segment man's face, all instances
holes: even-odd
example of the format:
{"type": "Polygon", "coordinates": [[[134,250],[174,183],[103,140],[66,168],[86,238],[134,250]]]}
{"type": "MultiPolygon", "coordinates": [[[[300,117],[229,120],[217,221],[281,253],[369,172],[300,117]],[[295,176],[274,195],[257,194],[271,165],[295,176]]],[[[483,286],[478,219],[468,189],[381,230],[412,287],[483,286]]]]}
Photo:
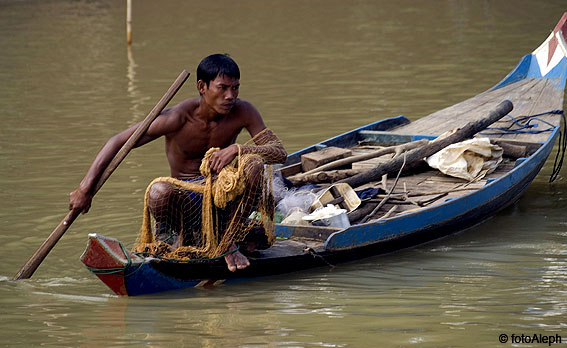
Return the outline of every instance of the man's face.
{"type": "Polygon", "coordinates": [[[207,105],[213,109],[217,113],[223,115],[228,114],[234,105],[237,99],[239,90],[239,79],[228,77],[224,75],[220,75],[210,82],[208,87],[202,80],[199,81],[198,86],[199,91],[207,105]]]}

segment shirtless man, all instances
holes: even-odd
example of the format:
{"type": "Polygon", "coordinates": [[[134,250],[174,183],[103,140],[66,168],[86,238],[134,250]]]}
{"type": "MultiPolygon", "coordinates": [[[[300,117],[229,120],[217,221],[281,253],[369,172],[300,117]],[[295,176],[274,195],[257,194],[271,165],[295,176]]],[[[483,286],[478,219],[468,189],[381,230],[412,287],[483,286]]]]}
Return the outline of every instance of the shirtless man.
{"type": "MultiPolygon", "coordinates": [[[[213,146],[222,149],[214,153],[210,158],[210,168],[213,173],[217,173],[238,155],[238,148],[235,144],[236,138],[244,127],[252,137],[263,131],[266,127],[259,113],[253,105],[246,101],[238,99],[240,73],[237,65],[228,55],[214,54],[203,59],[197,69],[197,88],[201,97],[187,99],[179,104],[162,112],[151,125],[146,133],[136,145],[136,148],[165,135],[166,154],[170,167],[172,178],[185,179],[200,176],[199,167],[206,151],[213,146]]],[[[104,169],[127,140],[132,135],[139,124],[135,124],[109,139],[96,157],[78,188],[70,193],[70,210],[78,210],[86,214],[91,206],[94,188],[104,169]]],[[[233,271],[247,267],[250,261],[238,251],[224,256],[229,270],[233,271]]],[[[282,146],[276,146],[272,163],[283,163],[288,155],[282,146]]]]}

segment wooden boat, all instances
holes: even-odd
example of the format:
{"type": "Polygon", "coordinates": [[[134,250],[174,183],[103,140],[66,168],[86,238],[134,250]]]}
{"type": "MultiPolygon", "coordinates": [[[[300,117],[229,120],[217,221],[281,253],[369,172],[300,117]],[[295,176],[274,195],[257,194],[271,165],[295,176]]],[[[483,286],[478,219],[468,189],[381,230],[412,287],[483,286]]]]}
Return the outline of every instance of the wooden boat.
{"type": "MultiPolygon", "coordinates": [[[[378,121],[348,132],[291,154],[281,171],[287,176],[301,170],[301,159],[303,155],[331,147],[346,149],[358,155],[374,150],[378,146],[407,143],[421,138],[432,139],[445,132],[457,128],[464,128],[467,123],[481,119],[506,98],[515,105],[508,117],[504,118],[483,133],[494,142],[513,150],[508,153],[495,171],[480,180],[471,182],[447,176],[436,170],[420,166],[401,176],[396,190],[404,193],[396,195],[390,191],[390,199],[378,198],[371,199],[350,213],[350,217],[365,205],[374,204],[374,214],[368,222],[354,222],[350,227],[342,228],[277,224],[276,233],[279,238],[272,247],[256,252],[248,269],[229,272],[223,259],[180,262],[136,255],[129,251],[116,239],[90,233],[87,247],[81,258],[84,264],[118,295],[138,295],[198,286],[206,286],[330,265],[394,251],[417,245],[455,233],[484,221],[519,198],[541,169],[560,134],[564,90],[567,73],[567,13],[565,13],[553,31],[541,46],[521,59],[516,68],[494,87],[474,97],[413,122],[401,116],[378,121]],[[380,208],[371,200],[385,202],[380,208]],[[395,205],[398,211],[386,216],[395,205]]],[[[372,168],[385,161],[379,157],[355,164],[360,168],[372,168]]],[[[355,188],[376,187],[382,181],[376,180],[355,188]]],[[[386,186],[392,188],[395,181],[394,177],[384,180],[386,186]]],[[[563,136],[563,151],[566,142],[563,136]]]]}

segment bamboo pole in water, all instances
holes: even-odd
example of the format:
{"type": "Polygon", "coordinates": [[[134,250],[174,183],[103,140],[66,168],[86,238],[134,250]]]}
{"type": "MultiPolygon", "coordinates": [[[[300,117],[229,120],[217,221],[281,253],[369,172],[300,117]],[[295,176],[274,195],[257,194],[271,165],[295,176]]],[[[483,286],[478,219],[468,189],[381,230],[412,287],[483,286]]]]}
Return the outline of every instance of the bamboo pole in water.
{"type": "Polygon", "coordinates": [[[131,28],[132,16],[132,0],[127,0],[127,14],[126,18],[127,26],[127,44],[130,45],[131,45],[132,41],[132,32],[131,28]]]}

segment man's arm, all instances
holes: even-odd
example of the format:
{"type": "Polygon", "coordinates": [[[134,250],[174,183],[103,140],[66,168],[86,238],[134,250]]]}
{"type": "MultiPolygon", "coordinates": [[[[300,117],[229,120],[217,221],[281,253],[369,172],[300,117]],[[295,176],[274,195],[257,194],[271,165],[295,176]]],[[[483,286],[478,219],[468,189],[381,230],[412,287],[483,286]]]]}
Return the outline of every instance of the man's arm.
{"type": "Polygon", "coordinates": [[[266,164],[284,163],[287,158],[287,153],[280,139],[269,129],[265,125],[259,113],[251,104],[247,103],[250,108],[247,128],[253,140],[256,145],[239,145],[241,154],[249,154],[247,153],[257,154],[261,156],[266,164]]]}
{"type": "MultiPolygon", "coordinates": [[[[94,193],[93,191],[100,177],[108,165],[122,147],[138,127],[140,123],[134,125],[110,138],[96,156],[87,173],[76,190],[70,193],[69,206],[69,210],[80,210],[83,214],[89,211],[94,193]]],[[[136,144],[135,147],[141,146],[162,136],[178,130],[183,124],[183,119],[182,115],[176,107],[169,110],[165,110],[151,125],[148,130],[136,144]]]]}

